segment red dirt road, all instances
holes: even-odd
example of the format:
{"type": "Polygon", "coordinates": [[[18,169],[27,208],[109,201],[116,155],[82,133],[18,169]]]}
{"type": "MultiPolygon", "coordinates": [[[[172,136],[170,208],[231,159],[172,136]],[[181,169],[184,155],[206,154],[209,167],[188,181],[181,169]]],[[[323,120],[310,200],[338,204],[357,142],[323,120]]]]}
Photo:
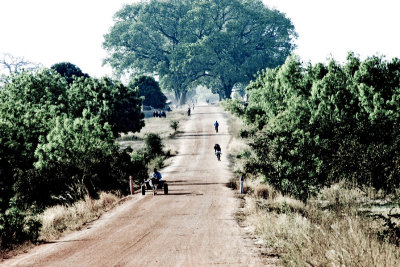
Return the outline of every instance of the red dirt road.
{"type": "Polygon", "coordinates": [[[231,136],[228,132],[226,115],[221,108],[212,106],[197,106],[193,112],[189,121],[180,129],[184,131],[179,137],[179,154],[173,158],[171,165],[161,171],[165,180],[169,182],[169,195],[164,195],[162,191],[154,197],[149,190],[144,197],[137,193],[127,201],[106,214],[83,230],[69,235],[59,240],[39,246],[27,253],[0,263],[1,266],[163,266],[265,266],[256,247],[234,220],[234,215],[240,204],[234,196],[234,192],[224,185],[232,175],[225,152],[231,136]],[[222,160],[217,162],[213,149],[215,142],[222,146],[222,160]],[[213,125],[216,119],[220,122],[219,133],[215,133],[213,125]]]}

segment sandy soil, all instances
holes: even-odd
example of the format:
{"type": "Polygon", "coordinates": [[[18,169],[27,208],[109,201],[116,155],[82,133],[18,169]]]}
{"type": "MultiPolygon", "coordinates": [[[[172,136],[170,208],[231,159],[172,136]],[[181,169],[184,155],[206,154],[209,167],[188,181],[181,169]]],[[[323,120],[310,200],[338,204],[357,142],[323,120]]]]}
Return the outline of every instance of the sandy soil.
{"type": "Polygon", "coordinates": [[[152,265],[167,266],[265,266],[256,245],[238,225],[234,218],[234,214],[238,210],[239,204],[232,191],[224,185],[232,175],[225,151],[231,136],[228,131],[226,114],[217,106],[199,106],[194,109],[191,117],[181,129],[183,133],[178,137],[179,147],[179,154],[173,158],[171,165],[161,171],[169,186],[169,194],[165,195],[160,191],[155,197],[149,190],[144,197],[138,192],[127,201],[82,230],[50,243],[39,246],[27,253],[0,263],[1,266],[148,266],[152,265]],[[218,162],[212,148],[216,142],[222,146],[222,159],[218,162]],[[219,133],[215,133],[213,124],[216,119],[220,122],[219,133]]]}

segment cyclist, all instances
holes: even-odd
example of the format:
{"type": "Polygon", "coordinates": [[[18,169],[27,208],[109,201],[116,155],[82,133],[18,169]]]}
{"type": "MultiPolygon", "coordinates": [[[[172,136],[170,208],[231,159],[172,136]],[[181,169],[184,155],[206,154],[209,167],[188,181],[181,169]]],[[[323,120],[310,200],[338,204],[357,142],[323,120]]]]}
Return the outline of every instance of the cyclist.
{"type": "Polygon", "coordinates": [[[215,144],[214,149],[216,155],[218,160],[220,161],[220,157],[222,153],[221,152],[221,148],[219,144],[215,144]]]}

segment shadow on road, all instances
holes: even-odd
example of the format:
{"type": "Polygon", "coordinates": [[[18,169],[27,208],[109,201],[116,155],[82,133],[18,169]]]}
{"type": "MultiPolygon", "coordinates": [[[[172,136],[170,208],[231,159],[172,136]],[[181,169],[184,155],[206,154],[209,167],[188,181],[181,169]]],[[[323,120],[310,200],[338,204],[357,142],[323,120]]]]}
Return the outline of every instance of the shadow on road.
{"type": "Polygon", "coordinates": [[[184,137],[190,136],[188,137],[197,136],[201,137],[214,136],[229,136],[232,134],[226,133],[186,133],[188,134],[183,134],[179,135],[178,139],[179,138],[184,137]]]}
{"type": "Polygon", "coordinates": [[[185,192],[173,193],[169,192],[168,195],[164,195],[167,196],[173,195],[175,196],[179,196],[183,195],[188,196],[195,196],[204,195],[201,193],[185,192]]]}
{"type": "Polygon", "coordinates": [[[199,186],[204,185],[224,185],[227,183],[188,183],[174,184],[175,181],[169,182],[170,185],[176,186],[180,186],[195,185],[201,185],[199,186]]]}
{"type": "Polygon", "coordinates": [[[41,241],[38,243],[43,244],[53,244],[62,243],[79,242],[85,242],[93,240],[94,239],[81,239],[75,240],[77,239],[73,239],[71,240],[61,240],[45,241],[41,241]]]}

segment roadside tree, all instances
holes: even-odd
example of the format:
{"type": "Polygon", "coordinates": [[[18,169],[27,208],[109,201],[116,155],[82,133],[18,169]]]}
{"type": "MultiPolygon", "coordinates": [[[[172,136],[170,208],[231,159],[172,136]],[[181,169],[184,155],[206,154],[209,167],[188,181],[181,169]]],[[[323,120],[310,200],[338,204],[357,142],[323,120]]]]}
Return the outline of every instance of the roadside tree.
{"type": "Polygon", "coordinates": [[[161,109],[165,107],[166,102],[167,98],[162,92],[157,81],[152,77],[143,75],[139,75],[131,80],[128,85],[129,88],[134,89],[139,88],[138,93],[139,97],[144,97],[143,105],[150,106],[157,109],[161,109]]]}
{"type": "Polygon", "coordinates": [[[391,192],[400,186],[400,132],[398,126],[400,122],[399,112],[400,86],[400,61],[396,58],[389,62],[374,56],[362,61],[350,53],[344,66],[332,60],[327,65],[321,64],[303,66],[297,57],[289,57],[283,66],[273,69],[265,69],[246,89],[249,96],[249,106],[245,107],[238,101],[228,102],[227,107],[243,118],[248,127],[242,136],[250,136],[249,143],[253,153],[246,164],[246,171],[263,174],[265,179],[281,191],[298,197],[304,200],[324,186],[341,181],[361,187],[370,186],[385,192],[391,192]]]}
{"type": "Polygon", "coordinates": [[[85,109],[94,114],[98,115],[103,123],[109,123],[115,138],[121,132],[126,133],[130,131],[135,132],[140,130],[144,125],[144,116],[141,111],[141,107],[142,101],[138,94],[137,90],[124,85],[121,82],[115,81],[105,77],[100,79],[79,77],[73,81],[67,91],[68,103],[68,112],[70,116],[74,118],[81,117],[82,113],[85,109]]]}

